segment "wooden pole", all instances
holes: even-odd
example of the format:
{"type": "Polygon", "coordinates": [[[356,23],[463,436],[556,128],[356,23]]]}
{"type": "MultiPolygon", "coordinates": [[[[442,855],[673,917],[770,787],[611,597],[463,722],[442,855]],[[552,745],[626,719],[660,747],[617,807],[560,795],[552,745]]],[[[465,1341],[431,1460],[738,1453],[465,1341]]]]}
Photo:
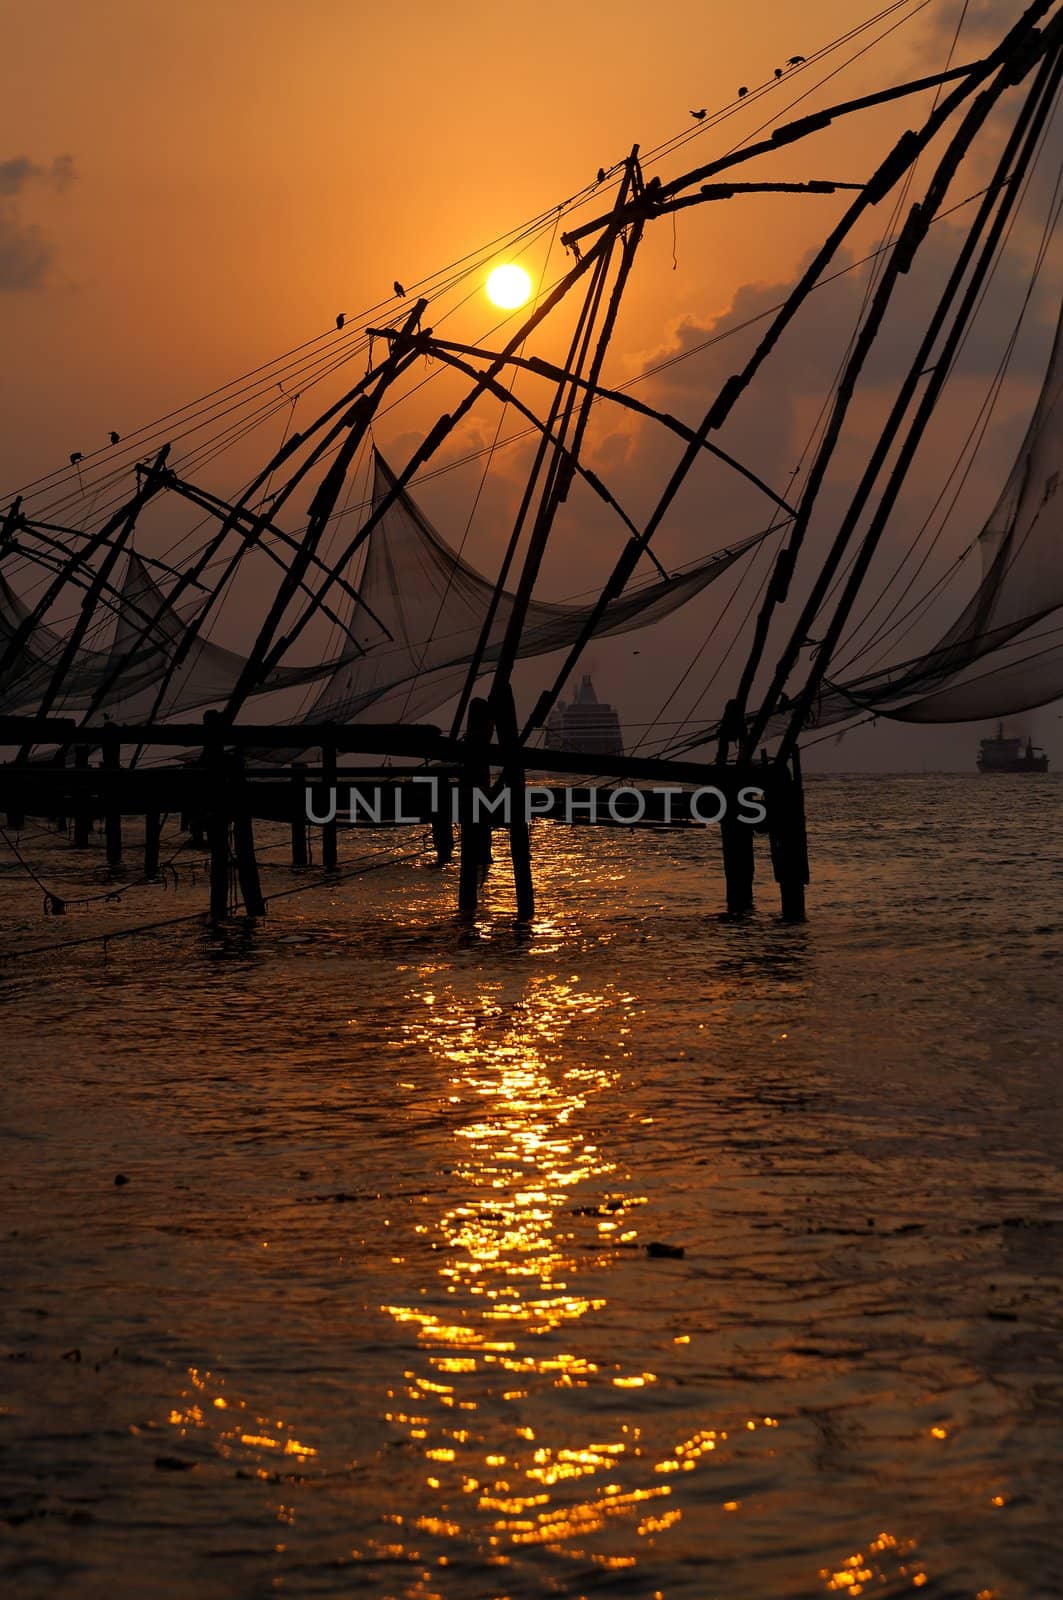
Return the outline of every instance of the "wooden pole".
{"type": "MultiPolygon", "coordinates": [[[[80,850],[88,847],[91,828],[91,808],[86,790],[80,786],[87,781],[81,778],[75,801],[73,847],[80,850]]],[[[79,773],[87,772],[89,765],[89,753],[87,745],[78,745],[74,751],[74,768],[79,773]]]]}
{"type": "Polygon", "coordinates": [[[102,766],[107,774],[104,781],[106,859],[109,866],[114,867],[120,865],[122,858],[122,822],[118,791],[117,773],[120,767],[120,747],[117,733],[105,724],[101,740],[102,752],[102,766]]]}
{"type": "Polygon", "coordinates": [[[262,893],[260,877],[255,848],[253,822],[249,808],[243,758],[239,753],[233,756],[233,768],[236,779],[237,802],[232,827],[233,844],[239,888],[247,917],[260,918],[266,914],[266,903],[262,893]]]}
{"type": "MultiPolygon", "coordinates": [[[[335,797],[337,778],[337,755],[335,743],[323,743],[322,748],[322,779],[325,792],[325,808],[329,809],[335,797]]],[[[338,830],[335,814],[331,820],[322,825],[322,866],[325,871],[332,872],[338,869],[338,830]]]]}
{"type": "Polygon", "coordinates": [[[721,820],[720,831],[726,887],[727,913],[731,916],[744,916],[753,909],[755,865],[753,827],[734,815],[735,802],[734,795],[728,794],[728,810],[721,820]]]}
{"type": "Polygon", "coordinates": [[[447,865],[453,857],[454,849],[454,830],[452,818],[452,787],[448,779],[440,778],[436,780],[438,785],[438,802],[431,819],[432,838],[437,857],[437,862],[440,867],[447,865]]]}
{"type": "Polygon", "coordinates": [[[510,684],[507,680],[492,699],[499,742],[508,751],[502,770],[502,786],[508,792],[510,853],[513,867],[518,920],[522,922],[532,921],[535,911],[534,885],[531,866],[530,837],[525,801],[525,770],[519,738],[514,698],[510,684]]]}
{"type": "Polygon", "coordinates": [[[153,878],[158,876],[162,819],[159,810],[150,810],[145,816],[144,859],[144,878],[153,878]]]}
{"type": "Polygon", "coordinates": [[[458,908],[461,915],[475,915],[481,877],[490,857],[490,823],[477,813],[477,795],[486,795],[490,771],[487,758],[492,722],[491,712],[486,699],[477,696],[469,704],[466,738],[466,749],[459,794],[459,814],[461,825],[458,908]]]}
{"type": "Polygon", "coordinates": [[[203,756],[209,790],[208,797],[207,836],[210,852],[210,889],[209,912],[212,923],[225,920],[229,913],[229,827],[221,721],[217,710],[204,713],[204,737],[203,756]]]}
{"type": "Polygon", "coordinates": [[[805,920],[805,889],[809,879],[809,871],[803,789],[799,753],[794,749],[791,769],[776,765],[766,791],[771,854],[775,878],[779,885],[783,921],[798,923],[805,920]]]}
{"type": "Polygon", "coordinates": [[[308,837],[305,810],[305,763],[293,763],[291,783],[292,803],[291,826],[291,863],[293,868],[300,869],[306,868],[309,863],[308,837]]]}

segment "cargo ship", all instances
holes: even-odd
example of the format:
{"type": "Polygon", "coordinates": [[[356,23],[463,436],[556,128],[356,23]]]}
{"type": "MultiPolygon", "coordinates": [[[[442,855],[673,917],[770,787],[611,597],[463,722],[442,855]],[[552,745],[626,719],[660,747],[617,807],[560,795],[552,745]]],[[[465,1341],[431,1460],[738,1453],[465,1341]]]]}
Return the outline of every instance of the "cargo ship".
{"type": "Polygon", "coordinates": [[[977,766],[980,773],[1025,773],[1030,772],[1045,773],[1048,769],[1048,756],[1028,739],[1024,742],[1021,737],[1004,737],[1002,724],[998,724],[997,735],[981,740],[977,766]]]}

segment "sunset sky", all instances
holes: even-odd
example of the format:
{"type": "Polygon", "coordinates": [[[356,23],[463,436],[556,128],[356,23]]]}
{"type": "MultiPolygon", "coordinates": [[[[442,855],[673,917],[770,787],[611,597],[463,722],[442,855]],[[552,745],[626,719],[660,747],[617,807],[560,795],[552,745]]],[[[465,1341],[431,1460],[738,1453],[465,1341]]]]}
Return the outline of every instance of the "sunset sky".
{"type": "MultiPolygon", "coordinates": [[[[0,305],[8,417],[0,444],[0,483],[6,492],[104,444],[111,427],[125,434],[334,325],[388,299],[394,278],[408,284],[571,195],[639,142],[644,152],[695,126],[690,110],[729,106],[740,83],[758,89],[792,55],[810,56],[872,13],[845,0],[754,0],[742,6],[675,0],[576,7],[550,0],[523,11],[475,0],[384,8],[327,0],[160,4],[155,0],[41,1],[5,15],[7,74],[0,138],[0,305]]],[[[618,381],[777,300],[842,204],[771,198],[693,212],[654,226],[618,332],[609,370],[618,381]]],[[[809,90],[795,114],[944,66],[961,6],[952,0],[910,1],[816,71],[782,84],[654,166],[667,178],[744,140],[809,90]],[[824,86],[827,74],[900,20],[904,24],[824,86]]],[[[784,409],[735,424],[744,455],[774,482],[788,469],[798,423],[807,430],[830,379],[815,328],[777,379],[784,409]]],[[[1043,280],[1000,418],[969,491],[972,538],[979,507],[989,510],[1033,397],[1058,301],[1058,261],[1043,280]]],[[[780,159],[756,176],[864,179],[901,130],[929,110],[929,97],[833,129],[814,157],[780,159]]],[[[975,730],[959,729],[854,734],[833,765],[971,765],[975,730]]],[[[990,333],[1008,326],[1023,288],[1040,213],[1035,204],[1016,234],[1016,266],[1002,272],[987,311],[984,359],[971,341],[971,407],[999,353],[990,333]]],[[[628,646],[595,651],[601,691],[633,719],[655,711],[628,646]]],[[[693,418],[701,415],[711,378],[735,369],[733,352],[719,367],[693,361],[673,369],[645,397],[693,418]]],[[[973,0],[954,60],[972,59],[1022,7],[973,0]]],[[[703,517],[689,506],[661,548],[684,560],[752,530],[725,526],[706,542],[703,517]]],[[[401,459],[438,412],[427,400],[380,429],[379,441],[401,459]]],[[[595,440],[635,495],[647,468],[641,438],[595,440]]],[[[825,325],[857,307],[865,281],[855,276],[823,297],[825,325]]],[[[480,294],[453,322],[463,338],[483,334],[499,319],[480,294]]],[[[669,644],[681,666],[703,623],[691,618],[669,644]]],[[[558,573],[557,596],[583,587],[599,568],[575,557],[569,589],[558,573]]],[[[1051,710],[1036,728],[1063,761],[1062,725],[1051,710]]],[[[442,524],[459,503],[440,490],[425,503],[442,524]]],[[[484,527],[474,557],[485,563],[505,535],[484,527]]],[[[508,505],[504,468],[485,505],[508,505]]],[[[671,653],[654,686],[665,691],[676,675],[671,653]]],[[[556,246],[546,276],[555,277],[568,261],[556,246]]],[[[917,277],[911,292],[929,299],[935,283],[917,277]]],[[[970,419],[941,424],[956,443],[970,419]]],[[[971,191],[988,157],[970,167],[971,191]]]]}

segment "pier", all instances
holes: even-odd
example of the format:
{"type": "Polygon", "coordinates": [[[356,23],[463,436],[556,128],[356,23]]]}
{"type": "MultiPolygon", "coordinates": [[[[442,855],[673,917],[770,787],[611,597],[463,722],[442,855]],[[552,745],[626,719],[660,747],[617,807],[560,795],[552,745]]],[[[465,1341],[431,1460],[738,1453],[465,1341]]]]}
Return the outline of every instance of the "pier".
{"type": "Polygon", "coordinates": [[[255,822],[283,823],[290,829],[292,867],[310,865],[309,837],[319,839],[314,858],[325,873],[339,867],[338,835],[348,830],[415,827],[429,830],[441,866],[450,859],[455,824],[462,841],[457,905],[465,913],[475,912],[494,832],[508,837],[521,919],[531,919],[535,906],[528,821],[627,828],[719,827],[727,912],[737,915],[752,909],[754,833],[766,835],[784,917],[801,920],[808,872],[799,776],[780,781],[778,770],[766,764],[703,763],[535,748],[514,761],[514,745],[489,736],[474,744],[431,725],[223,724],[210,712],[200,723],[83,726],[63,719],[0,718],[0,744],[50,745],[47,758],[0,765],[0,812],[14,831],[29,817],[74,822],[73,847],[87,848],[92,819],[100,819],[107,862],[116,867],[123,859],[123,820],[144,819],[144,876],[158,871],[161,817],[172,814],[210,849],[210,917],[228,916],[230,871],[236,872],[246,915],[262,915],[254,839],[255,822]],[[150,747],[181,752],[181,759],[146,765],[127,758],[150,747]],[[272,749],[300,751],[299,763],[273,764],[247,755],[272,749]],[[346,759],[366,755],[420,762],[406,767],[346,759]]]}

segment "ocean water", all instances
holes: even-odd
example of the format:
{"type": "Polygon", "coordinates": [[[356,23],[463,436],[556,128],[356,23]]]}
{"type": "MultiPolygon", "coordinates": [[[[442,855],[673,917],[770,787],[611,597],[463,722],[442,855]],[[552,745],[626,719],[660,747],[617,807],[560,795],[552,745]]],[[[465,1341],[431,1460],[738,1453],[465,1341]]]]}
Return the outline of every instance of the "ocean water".
{"type": "Polygon", "coordinates": [[[47,886],[71,896],[128,887],[122,898],[42,919],[41,892],[6,855],[0,862],[3,961],[0,1276],[0,1584],[19,1598],[360,1596],[392,1600],[515,1600],[538,1596],[782,1600],[861,1595],[1033,1600],[1063,1594],[1061,965],[1063,961],[1063,780],[1052,776],[812,779],[808,786],[814,875],[807,926],[782,926],[765,866],[756,916],[724,923],[716,834],[538,827],[534,839],[541,916],[528,934],[515,930],[504,858],[493,869],[475,926],[454,919],[455,877],[412,855],[420,836],[344,838],[344,863],[374,867],[335,885],[291,872],[273,835],[265,888],[309,891],[275,902],[260,927],[175,925],[102,947],[99,934],[196,911],[207,891],[186,850],[175,889],[106,879],[99,861],[30,825],[19,846],[47,886]]]}

